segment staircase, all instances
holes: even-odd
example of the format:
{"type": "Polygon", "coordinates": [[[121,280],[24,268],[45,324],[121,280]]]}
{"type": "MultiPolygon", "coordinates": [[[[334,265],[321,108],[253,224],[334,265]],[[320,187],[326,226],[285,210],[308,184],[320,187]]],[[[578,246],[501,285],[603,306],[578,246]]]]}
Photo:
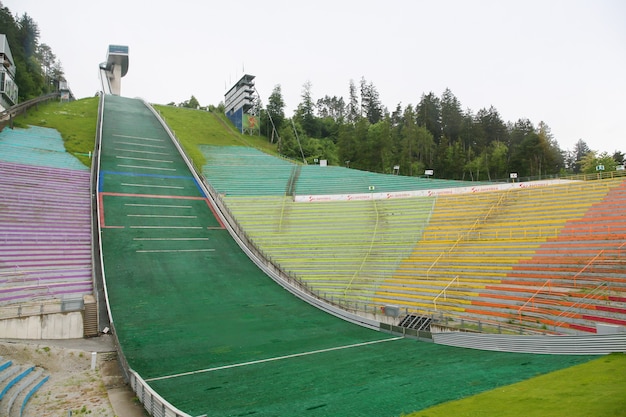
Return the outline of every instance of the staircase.
{"type": "Polygon", "coordinates": [[[430,317],[413,314],[408,314],[400,320],[398,326],[421,331],[430,331],[430,325],[432,321],[430,317]]]}
{"type": "Polygon", "coordinates": [[[0,161],[0,193],[2,204],[0,215],[0,305],[57,298],[68,299],[81,299],[83,295],[92,293],[92,283],[89,172],[12,163],[0,161]]]}
{"type": "Polygon", "coordinates": [[[0,416],[13,417],[21,417],[31,397],[48,381],[49,377],[43,368],[30,365],[18,365],[9,360],[4,360],[0,358],[0,416]]]}

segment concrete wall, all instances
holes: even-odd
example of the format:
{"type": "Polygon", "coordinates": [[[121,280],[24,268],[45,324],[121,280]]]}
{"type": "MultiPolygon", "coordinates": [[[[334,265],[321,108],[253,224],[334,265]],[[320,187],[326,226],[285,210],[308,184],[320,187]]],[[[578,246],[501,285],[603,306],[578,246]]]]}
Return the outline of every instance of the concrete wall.
{"type": "Polygon", "coordinates": [[[0,338],[23,339],[58,339],[83,338],[83,317],[82,312],[78,311],[77,312],[61,313],[42,315],[38,315],[0,320],[0,338]]]}

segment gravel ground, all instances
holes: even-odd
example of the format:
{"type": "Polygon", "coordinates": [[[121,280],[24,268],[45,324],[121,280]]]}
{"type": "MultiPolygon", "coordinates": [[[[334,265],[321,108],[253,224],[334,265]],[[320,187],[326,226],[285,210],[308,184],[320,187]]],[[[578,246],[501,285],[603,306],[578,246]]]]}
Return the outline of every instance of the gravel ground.
{"type": "MultiPolygon", "coordinates": [[[[115,417],[114,408],[109,398],[108,391],[115,392],[124,391],[127,402],[132,401],[133,396],[128,394],[129,388],[122,377],[117,360],[117,356],[109,339],[94,338],[69,341],[0,341],[0,357],[12,360],[14,364],[34,365],[43,368],[50,378],[30,400],[24,411],[24,417],[67,417],[72,410],[71,416],[115,417]],[[96,370],[91,370],[92,352],[97,352],[96,370]]],[[[137,410],[143,410],[140,405],[130,403],[121,405],[133,409],[133,415],[137,415],[137,410]]],[[[125,416],[120,411],[118,406],[118,415],[125,416]]]]}

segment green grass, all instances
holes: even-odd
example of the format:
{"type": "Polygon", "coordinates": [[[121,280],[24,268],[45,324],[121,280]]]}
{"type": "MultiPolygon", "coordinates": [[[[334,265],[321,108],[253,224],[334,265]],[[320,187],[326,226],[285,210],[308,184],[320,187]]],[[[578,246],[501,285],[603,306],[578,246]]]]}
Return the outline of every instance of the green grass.
{"type": "Polygon", "coordinates": [[[13,126],[25,128],[31,125],[52,128],[56,129],[62,136],[66,151],[78,158],[85,166],[91,166],[91,160],[88,153],[93,152],[97,125],[98,97],[93,97],[67,102],[49,102],[30,109],[27,113],[16,118],[13,126]]]}
{"type": "Polygon", "coordinates": [[[450,416],[463,417],[515,417],[519,416],[532,417],[548,417],[552,416],[585,417],[597,416],[608,417],[626,416],[626,354],[612,354],[586,363],[561,370],[521,382],[496,389],[460,400],[446,403],[405,416],[408,417],[446,417],[450,416]]]}
{"type": "Polygon", "coordinates": [[[270,144],[265,137],[244,135],[234,129],[231,122],[223,115],[211,112],[171,106],[153,105],[174,132],[184,149],[186,154],[192,159],[197,167],[201,167],[206,163],[206,159],[199,149],[199,145],[230,146],[250,146],[271,154],[277,155],[276,145],[270,144]]]}
{"type": "MultiPolygon", "coordinates": [[[[265,137],[244,135],[236,131],[229,120],[223,115],[209,112],[170,106],[154,105],[176,135],[188,155],[199,168],[206,163],[205,158],[197,146],[204,145],[229,146],[233,145],[253,147],[270,154],[277,155],[275,144],[270,144],[265,137]]],[[[93,97],[62,103],[57,101],[41,104],[37,107],[29,110],[27,114],[17,117],[14,122],[14,126],[25,128],[31,125],[53,128],[59,131],[64,141],[65,150],[77,157],[85,166],[91,166],[91,160],[88,155],[93,151],[97,125],[98,97],[93,97]]]]}

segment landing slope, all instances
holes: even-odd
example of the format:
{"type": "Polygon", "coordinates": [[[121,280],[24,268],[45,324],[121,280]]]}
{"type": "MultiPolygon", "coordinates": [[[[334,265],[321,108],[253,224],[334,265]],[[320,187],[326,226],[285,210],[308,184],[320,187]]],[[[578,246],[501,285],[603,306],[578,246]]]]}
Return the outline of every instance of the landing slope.
{"type": "Polygon", "coordinates": [[[106,280],[115,328],[127,361],[163,398],[190,415],[230,416],[255,414],[260,416],[295,415],[326,416],[366,415],[394,416],[483,391],[585,361],[590,358],[563,356],[555,357],[473,351],[396,338],[341,321],[293,297],[264,275],[239,249],[213,213],[213,209],[162,128],[142,102],[108,95],[105,100],[99,197],[102,203],[102,239],[106,280]]]}

